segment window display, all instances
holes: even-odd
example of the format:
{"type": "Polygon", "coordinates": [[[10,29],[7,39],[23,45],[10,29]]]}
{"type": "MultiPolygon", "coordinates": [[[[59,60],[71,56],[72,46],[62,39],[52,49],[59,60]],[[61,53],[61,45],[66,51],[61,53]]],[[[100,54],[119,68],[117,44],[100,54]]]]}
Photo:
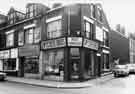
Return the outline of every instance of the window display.
{"type": "Polygon", "coordinates": [[[25,59],[24,68],[25,73],[39,73],[39,62],[38,61],[39,59],[35,57],[36,58],[32,57],[34,58],[27,58],[25,59]]]}
{"type": "Polygon", "coordinates": [[[16,70],[16,59],[7,59],[9,60],[4,60],[4,70],[16,70]]]}
{"type": "Polygon", "coordinates": [[[60,75],[60,71],[63,71],[64,63],[64,50],[53,50],[51,51],[47,51],[45,54],[45,62],[44,60],[45,66],[45,74],[48,75],[53,75],[51,74],[56,75],[60,75]]]}

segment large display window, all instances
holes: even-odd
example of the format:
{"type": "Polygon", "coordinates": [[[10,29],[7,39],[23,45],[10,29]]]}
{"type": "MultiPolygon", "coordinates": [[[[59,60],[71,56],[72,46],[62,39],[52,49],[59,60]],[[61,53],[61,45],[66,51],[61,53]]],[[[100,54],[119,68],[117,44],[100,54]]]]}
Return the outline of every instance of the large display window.
{"type": "Polygon", "coordinates": [[[24,68],[24,72],[27,73],[35,73],[33,74],[39,73],[39,59],[36,57],[27,57],[26,59],[25,57],[24,68]]]}
{"type": "Polygon", "coordinates": [[[60,49],[58,50],[54,50],[46,51],[45,54],[45,58],[44,62],[45,68],[45,75],[56,75],[60,76],[60,72],[63,71],[64,63],[64,49],[60,49]]]}
{"type": "Polygon", "coordinates": [[[4,70],[16,70],[16,59],[6,59],[8,60],[4,60],[4,70]]]}

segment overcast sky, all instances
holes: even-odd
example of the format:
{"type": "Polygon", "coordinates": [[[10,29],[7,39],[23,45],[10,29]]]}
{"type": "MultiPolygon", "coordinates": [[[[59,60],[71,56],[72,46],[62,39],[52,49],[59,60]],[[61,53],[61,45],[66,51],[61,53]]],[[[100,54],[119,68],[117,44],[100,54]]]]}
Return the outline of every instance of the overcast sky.
{"type": "Polygon", "coordinates": [[[25,7],[27,3],[31,2],[38,3],[36,2],[41,3],[42,3],[46,5],[50,6],[54,3],[57,2],[61,2],[65,4],[73,3],[73,2],[74,1],[74,3],[76,2],[84,3],[93,2],[100,2],[102,5],[108,19],[109,23],[112,28],[114,28],[116,24],[120,24],[124,26],[125,26],[127,32],[135,32],[135,23],[134,25],[135,17],[135,10],[134,12],[135,6],[135,0],[7,0],[1,0],[0,7],[1,14],[2,13],[7,14],[7,13],[9,10],[11,6],[12,6],[20,10],[24,10],[25,12],[25,7]]]}

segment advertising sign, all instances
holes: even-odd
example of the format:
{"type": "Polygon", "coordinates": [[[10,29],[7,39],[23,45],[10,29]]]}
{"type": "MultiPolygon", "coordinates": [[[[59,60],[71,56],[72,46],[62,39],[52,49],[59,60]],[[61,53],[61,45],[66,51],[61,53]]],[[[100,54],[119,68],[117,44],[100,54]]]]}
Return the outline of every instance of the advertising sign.
{"type": "Polygon", "coordinates": [[[53,40],[43,41],[41,44],[41,48],[44,49],[56,48],[61,47],[65,47],[66,45],[66,39],[65,38],[62,38],[53,40]]]}
{"type": "Polygon", "coordinates": [[[68,46],[82,46],[82,38],[80,37],[68,37],[68,46]]]}
{"type": "Polygon", "coordinates": [[[93,49],[94,50],[98,50],[98,46],[99,47],[97,42],[91,40],[85,39],[84,38],[83,46],[87,48],[93,49]]]}

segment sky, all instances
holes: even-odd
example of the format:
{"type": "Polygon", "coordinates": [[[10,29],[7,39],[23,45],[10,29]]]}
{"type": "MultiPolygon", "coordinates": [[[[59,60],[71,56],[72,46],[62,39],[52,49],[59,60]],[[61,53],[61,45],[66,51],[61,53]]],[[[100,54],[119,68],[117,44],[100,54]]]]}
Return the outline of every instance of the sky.
{"type": "Polygon", "coordinates": [[[41,3],[51,7],[52,4],[56,2],[59,2],[64,4],[77,3],[85,3],[96,2],[101,3],[104,11],[107,17],[109,23],[112,29],[113,27],[114,29],[117,24],[120,24],[125,27],[126,32],[135,32],[135,26],[134,22],[135,18],[135,10],[134,12],[135,6],[135,0],[2,0],[0,4],[0,13],[8,14],[6,13],[9,11],[10,7],[14,7],[20,10],[26,11],[25,10],[26,4],[29,3],[33,2],[36,3],[41,3]]]}

